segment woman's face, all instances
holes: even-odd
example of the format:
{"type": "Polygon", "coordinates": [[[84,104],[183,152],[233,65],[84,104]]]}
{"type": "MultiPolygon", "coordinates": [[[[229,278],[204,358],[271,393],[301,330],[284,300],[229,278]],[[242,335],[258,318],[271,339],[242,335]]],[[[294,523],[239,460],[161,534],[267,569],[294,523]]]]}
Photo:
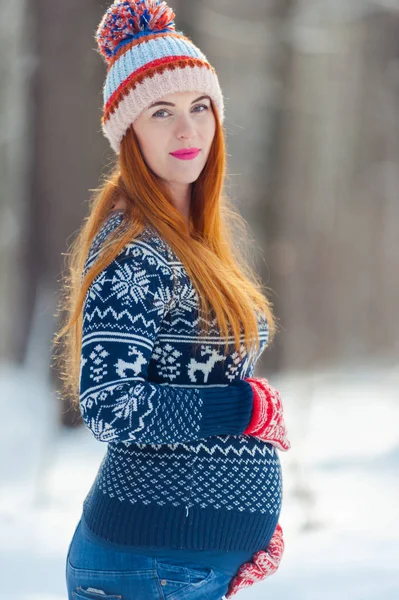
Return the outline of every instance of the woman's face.
{"type": "Polygon", "coordinates": [[[200,92],[178,92],[166,95],[143,111],[133,124],[134,129],[145,161],[149,168],[159,177],[169,183],[180,184],[189,184],[197,180],[207,161],[215,131],[215,119],[209,97],[200,92]],[[188,160],[181,160],[170,153],[186,148],[194,148],[199,149],[198,155],[188,160]]]}

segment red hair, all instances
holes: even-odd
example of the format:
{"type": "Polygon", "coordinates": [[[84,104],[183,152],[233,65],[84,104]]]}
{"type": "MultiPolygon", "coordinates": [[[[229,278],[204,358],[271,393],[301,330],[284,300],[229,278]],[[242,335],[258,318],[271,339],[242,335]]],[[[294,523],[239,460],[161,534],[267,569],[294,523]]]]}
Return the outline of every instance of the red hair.
{"type": "Polygon", "coordinates": [[[226,154],[224,135],[217,113],[212,104],[216,122],[216,130],[206,165],[192,186],[189,229],[180,212],[174,207],[168,192],[160,179],[149,169],[144,160],[132,124],[122,139],[120,152],[113,169],[92,200],[89,213],[67,255],[67,273],[62,289],[62,297],[59,309],[66,311],[66,321],[54,337],[54,345],[58,347],[60,339],[66,336],[59,357],[64,390],[76,407],[79,402],[79,389],[82,313],[85,296],[95,277],[110,264],[123,248],[141,233],[147,224],[152,225],[172,248],[185,267],[198,294],[200,302],[199,310],[204,320],[204,335],[208,332],[210,322],[215,316],[222,336],[226,338],[226,350],[229,335],[234,335],[236,351],[240,353],[240,335],[244,334],[244,344],[248,352],[259,350],[258,324],[256,311],[260,311],[267,318],[269,331],[269,346],[276,332],[276,321],[273,315],[271,303],[264,294],[261,281],[244,256],[250,244],[243,245],[243,239],[254,245],[245,222],[222,192],[225,178],[226,154]],[[122,195],[127,200],[122,226],[112,231],[94,264],[81,281],[84,265],[94,238],[112,209],[116,199],[122,195]]]}

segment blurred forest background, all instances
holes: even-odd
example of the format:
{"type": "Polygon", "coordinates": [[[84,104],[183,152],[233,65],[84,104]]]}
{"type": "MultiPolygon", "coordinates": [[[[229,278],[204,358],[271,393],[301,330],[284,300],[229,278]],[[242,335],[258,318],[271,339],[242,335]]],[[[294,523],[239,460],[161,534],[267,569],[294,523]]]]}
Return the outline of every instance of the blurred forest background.
{"type": "MultiPolygon", "coordinates": [[[[249,224],[263,255],[256,258],[256,267],[269,289],[281,329],[272,347],[263,354],[256,372],[274,376],[290,372],[309,374],[343,368],[364,375],[381,366],[397,377],[399,344],[399,0],[169,0],[176,13],[176,28],[185,32],[203,50],[218,73],[226,105],[226,130],[228,153],[228,194],[249,224]]],[[[96,50],[94,32],[110,1],[1,0],[0,173],[0,364],[34,374],[55,391],[59,386],[58,373],[49,367],[64,256],[88,209],[89,197],[109,168],[114,154],[100,130],[105,63],[96,50]]],[[[61,429],[77,423],[65,401],[54,406],[55,417],[61,429]]],[[[1,405],[9,408],[10,387],[2,387],[1,405]]],[[[15,383],[13,398],[24,395],[15,383]]],[[[297,497],[310,492],[301,486],[297,497]]],[[[21,423],[21,414],[16,413],[16,423],[21,423]]]]}
{"type": "MultiPolygon", "coordinates": [[[[226,126],[229,177],[227,191],[249,224],[264,254],[256,266],[268,287],[282,330],[262,359],[267,370],[309,369],[334,363],[356,363],[377,358],[397,360],[399,345],[398,234],[399,230],[398,173],[399,149],[399,3],[358,0],[255,0],[245,3],[233,0],[174,0],[177,25],[200,46],[217,70],[226,102],[226,126]]],[[[88,199],[114,156],[100,129],[105,64],[95,49],[94,31],[109,3],[96,0],[57,2],[43,0],[27,3],[17,0],[13,3],[3,2],[0,40],[2,57],[0,168],[1,180],[1,214],[0,357],[2,361],[34,361],[44,372],[47,368],[64,253],[88,211],[88,199]]]]}

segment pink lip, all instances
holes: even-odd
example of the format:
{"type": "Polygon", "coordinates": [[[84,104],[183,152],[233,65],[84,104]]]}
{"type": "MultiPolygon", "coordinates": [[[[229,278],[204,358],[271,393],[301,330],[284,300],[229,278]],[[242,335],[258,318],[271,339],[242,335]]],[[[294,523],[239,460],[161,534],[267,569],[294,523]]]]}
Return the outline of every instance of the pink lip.
{"type": "Polygon", "coordinates": [[[175,152],[172,152],[171,155],[182,160],[190,160],[199,155],[200,149],[196,148],[192,148],[188,149],[182,149],[175,152]]]}

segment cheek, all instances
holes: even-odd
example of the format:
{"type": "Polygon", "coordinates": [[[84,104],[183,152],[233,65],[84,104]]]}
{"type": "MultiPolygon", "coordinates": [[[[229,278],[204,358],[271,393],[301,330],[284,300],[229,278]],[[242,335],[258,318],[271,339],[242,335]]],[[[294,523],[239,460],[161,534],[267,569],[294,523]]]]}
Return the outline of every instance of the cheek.
{"type": "Polygon", "coordinates": [[[216,129],[216,121],[213,115],[212,118],[210,118],[204,131],[205,131],[205,136],[209,146],[211,145],[216,129]]]}
{"type": "Polygon", "coordinates": [[[136,135],[139,143],[140,148],[143,154],[144,155],[149,158],[155,154],[160,152],[160,150],[165,143],[165,135],[155,127],[151,126],[152,124],[145,122],[137,122],[134,126],[136,135]]]}
{"type": "Polygon", "coordinates": [[[211,123],[204,127],[203,129],[201,137],[202,143],[203,148],[206,149],[206,156],[207,156],[209,152],[214,138],[215,132],[215,125],[211,123]]]}
{"type": "Polygon", "coordinates": [[[165,161],[167,157],[167,150],[165,146],[165,136],[160,134],[154,130],[149,132],[142,138],[141,145],[141,150],[146,161],[148,165],[149,165],[153,168],[165,161]]]}

